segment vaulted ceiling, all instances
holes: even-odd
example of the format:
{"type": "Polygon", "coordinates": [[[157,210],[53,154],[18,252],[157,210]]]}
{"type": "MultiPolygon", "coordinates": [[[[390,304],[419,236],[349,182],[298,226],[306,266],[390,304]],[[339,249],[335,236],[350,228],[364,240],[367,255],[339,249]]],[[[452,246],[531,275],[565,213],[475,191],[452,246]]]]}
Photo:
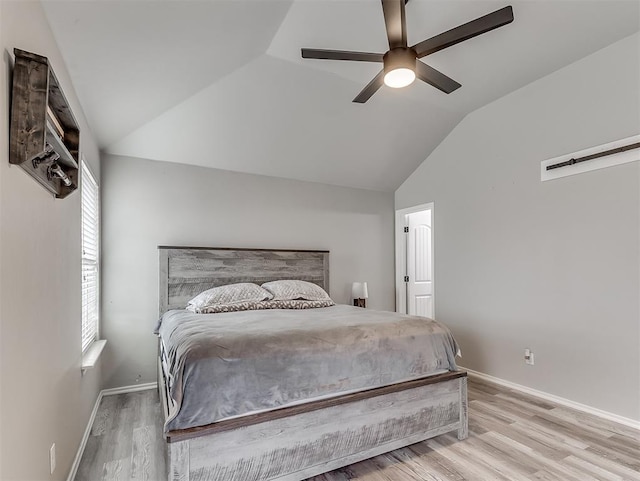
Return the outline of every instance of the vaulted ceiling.
{"type": "Polygon", "coordinates": [[[380,69],[380,64],[301,59],[300,47],[386,52],[388,48],[380,2],[372,0],[258,0],[122,0],[44,0],[44,7],[91,127],[103,151],[122,155],[393,192],[468,113],[560,68],[640,30],[640,3],[636,0],[591,0],[411,0],[406,7],[408,38],[410,45],[510,4],[514,7],[515,22],[422,59],[463,85],[449,96],[420,81],[400,90],[383,87],[365,105],[350,102],[380,69]]]}

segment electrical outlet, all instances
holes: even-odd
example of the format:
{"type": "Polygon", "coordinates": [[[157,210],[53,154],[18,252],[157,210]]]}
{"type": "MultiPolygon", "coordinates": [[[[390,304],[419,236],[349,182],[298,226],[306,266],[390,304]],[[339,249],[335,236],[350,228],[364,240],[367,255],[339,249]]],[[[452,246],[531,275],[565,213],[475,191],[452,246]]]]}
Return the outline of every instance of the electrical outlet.
{"type": "Polygon", "coordinates": [[[527,348],[525,351],[524,359],[526,364],[530,365],[534,365],[534,352],[527,348]]]}
{"type": "Polygon", "coordinates": [[[50,473],[53,474],[55,470],[56,466],[56,448],[55,443],[53,443],[50,448],[50,473]]]}

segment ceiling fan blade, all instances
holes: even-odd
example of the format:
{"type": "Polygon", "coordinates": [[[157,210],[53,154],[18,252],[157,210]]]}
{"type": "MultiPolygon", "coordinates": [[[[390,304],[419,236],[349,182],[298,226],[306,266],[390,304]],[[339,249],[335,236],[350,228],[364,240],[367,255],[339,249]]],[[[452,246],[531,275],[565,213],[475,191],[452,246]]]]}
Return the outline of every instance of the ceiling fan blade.
{"type": "Polygon", "coordinates": [[[332,50],[302,48],[301,50],[302,58],[320,59],[339,60],[374,62],[383,62],[383,54],[376,53],[332,50]]]}
{"type": "Polygon", "coordinates": [[[418,59],[444,49],[461,42],[508,24],[514,20],[512,6],[508,6],[464,24],[438,35],[417,44],[412,47],[416,52],[418,59]]]}
{"type": "Polygon", "coordinates": [[[382,5],[387,35],[390,49],[407,46],[406,24],[405,9],[405,0],[382,0],[382,5]]]}
{"type": "Polygon", "coordinates": [[[448,94],[461,87],[459,83],[435,69],[419,61],[416,61],[416,77],[431,85],[448,94]]]}
{"type": "Polygon", "coordinates": [[[353,100],[353,102],[358,103],[365,103],[383,84],[384,75],[384,71],[380,71],[369,83],[353,100]]]}

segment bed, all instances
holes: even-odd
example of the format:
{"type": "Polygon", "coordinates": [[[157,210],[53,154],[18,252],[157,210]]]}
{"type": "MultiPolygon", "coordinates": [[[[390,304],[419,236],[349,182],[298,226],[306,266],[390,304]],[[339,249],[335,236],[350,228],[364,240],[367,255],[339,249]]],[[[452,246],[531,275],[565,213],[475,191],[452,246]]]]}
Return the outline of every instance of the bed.
{"type": "MultiPolygon", "coordinates": [[[[296,311],[273,310],[248,313],[195,314],[182,310],[190,299],[207,288],[242,282],[261,283],[283,279],[296,279],[314,283],[329,292],[329,253],[325,251],[168,247],[159,248],[160,274],[159,310],[164,324],[164,333],[159,342],[158,370],[159,388],[165,417],[168,477],[169,481],[298,481],[454,430],[460,440],[467,437],[467,407],[466,372],[455,370],[455,353],[449,348],[427,360],[421,353],[413,359],[407,358],[412,348],[404,343],[421,335],[418,324],[425,325],[425,320],[348,306],[336,306],[296,311]],[[296,372],[312,372],[319,380],[297,390],[286,386],[296,384],[294,373],[288,372],[275,391],[257,387],[257,396],[249,392],[231,395],[233,383],[219,384],[212,390],[192,366],[184,376],[175,369],[175,352],[180,349],[180,329],[200,331],[209,325],[219,335],[230,322],[241,327],[241,331],[227,333],[209,361],[219,380],[237,380],[243,368],[252,373],[275,360],[281,365],[291,365],[287,350],[311,353],[319,368],[301,363],[296,372]],[[193,416],[177,421],[176,397],[184,406],[190,403],[168,388],[173,382],[185,397],[199,391],[225,395],[229,403],[214,414],[204,409],[206,416],[193,416]],[[386,329],[403,332],[402,340],[384,339],[385,351],[394,353],[392,361],[408,374],[369,379],[369,374],[378,373],[375,360],[365,342],[380,342],[372,339],[374,331],[383,337],[386,329]],[[337,344],[346,343],[349,336],[360,339],[351,343],[354,361],[342,360],[337,344]],[[318,343],[331,343],[335,359],[323,358],[310,349],[318,343]],[[238,365],[243,360],[234,349],[248,344],[253,346],[246,357],[247,369],[238,365]],[[246,332],[261,331],[270,341],[253,342],[246,332]],[[265,344],[280,346],[270,360],[267,351],[260,353],[265,344]],[[337,374],[334,370],[348,365],[349,372],[337,374]],[[331,374],[341,382],[329,383],[331,374]]],[[[432,337],[446,337],[448,331],[434,322],[432,337]]],[[[223,405],[224,398],[210,405],[223,405]]]]}

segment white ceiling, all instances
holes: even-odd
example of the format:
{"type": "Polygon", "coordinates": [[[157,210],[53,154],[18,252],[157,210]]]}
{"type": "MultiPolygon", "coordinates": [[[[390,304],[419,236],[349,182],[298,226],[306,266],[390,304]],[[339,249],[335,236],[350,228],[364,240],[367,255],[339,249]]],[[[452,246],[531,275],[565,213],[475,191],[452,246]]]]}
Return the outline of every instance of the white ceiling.
{"type": "Polygon", "coordinates": [[[383,87],[364,105],[350,102],[381,68],[380,64],[300,59],[300,47],[324,48],[384,52],[387,48],[382,12],[378,1],[306,0],[285,1],[155,0],[43,0],[47,15],[93,131],[104,151],[123,155],[198,165],[237,171],[393,192],[433,150],[466,114],[535,80],[640,30],[640,0],[411,0],[407,6],[408,39],[411,45],[511,3],[515,19],[511,24],[422,59],[463,85],[449,96],[419,81],[402,91],[383,87]]]}

